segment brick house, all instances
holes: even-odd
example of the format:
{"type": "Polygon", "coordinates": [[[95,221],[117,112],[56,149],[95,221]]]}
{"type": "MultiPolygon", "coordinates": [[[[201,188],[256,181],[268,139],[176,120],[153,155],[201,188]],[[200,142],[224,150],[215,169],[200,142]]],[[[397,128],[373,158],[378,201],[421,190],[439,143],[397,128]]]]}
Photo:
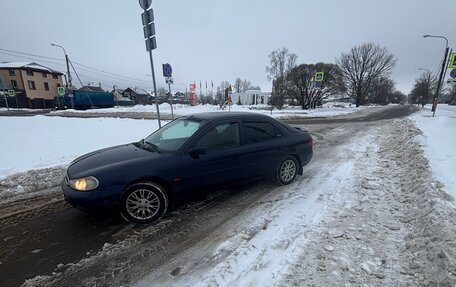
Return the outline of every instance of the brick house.
{"type": "MultiPolygon", "coordinates": [[[[10,106],[15,108],[18,104],[20,108],[53,108],[55,105],[54,98],[57,94],[57,87],[62,86],[62,73],[33,62],[5,62],[0,64],[0,76],[4,81],[8,90],[14,90],[16,95],[16,99],[9,99],[10,106]]],[[[0,101],[0,107],[5,105],[4,101],[0,101]]]]}

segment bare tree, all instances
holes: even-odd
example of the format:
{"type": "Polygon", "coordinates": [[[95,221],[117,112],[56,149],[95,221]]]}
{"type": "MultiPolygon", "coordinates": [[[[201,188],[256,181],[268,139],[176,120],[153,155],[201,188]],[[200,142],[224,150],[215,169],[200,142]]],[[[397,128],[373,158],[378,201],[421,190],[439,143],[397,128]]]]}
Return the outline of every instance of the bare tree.
{"type": "Polygon", "coordinates": [[[239,78],[237,78],[234,83],[233,87],[234,91],[240,93],[242,90],[242,85],[243,81],[239,78]]]}
{"type": "Polygon", "coordinates": [[[220,105],[221,105],[226,101],[225,96],[225,90],[230,84],[230,83],[226,81],[223,81],[218,85],[215,97],[215,102],[216,102],[220,105]]]}
{"type": "Polygon", "coordinates": [[[388,77],[383,77],[383,76],[372,80],[370,88],[368,92],[368,99],[369,103],[372,103],[384,105],[391,103],[393,99],[393,95],[395,91],[395,84],[393,80],[388,77]]]}
{"type": "Polygon", "coordinates": [[[414,87],[412,89],[409,96],[409,102],[412,104],[419,104],[423,106],[431,101],[432,95],[432,91],[436,84],[435,80],[432,76],[430,72],[425,72],[418,78],[415,81],[414,87]]]}
{"type": "Polygon", "coordinates": [[[251,82],[247,80],[243,80],[241,84],[241,91],[245,93],[249,88],[251,86],[251,82]]]}
{"type": "Polygon", "coordinates": [[[318,63],[316,64],[302,64],[291,69],[287,75],[286,82],[286,93],[291,96],[301,105],[302,109],[308,109],[315,108],[325,99],[331,95],[345,92],[340,70],[335,64],[318,63]],[[314,82],[314,76],[316,72],[324,72],[324,76],[323,81],[318,83],[314,82]]]}
{"type": "Polygon", "coordinates": [[[355,46],[347,53],[343,53],[336,63],[341,69],[350,96],[354,97],[357,108],[365,98],[373,80],[382,76],[388,76],[397,61],[393,54],[386,48],[372,43],[366,43],[359,46],[355,46]]]}
{"type": "Polygon", "coordinates": [[[269,56],[270,65],[266,67],[267,76],[268,80],[273,80],[272,103],[275,106],[280,109],[283,107],[286,93],[285,84],[286,76],[291,69],[296,66],[297,55],[293,53],[289,52],[287,48],[283,48],[272,51],[269,56]]]}

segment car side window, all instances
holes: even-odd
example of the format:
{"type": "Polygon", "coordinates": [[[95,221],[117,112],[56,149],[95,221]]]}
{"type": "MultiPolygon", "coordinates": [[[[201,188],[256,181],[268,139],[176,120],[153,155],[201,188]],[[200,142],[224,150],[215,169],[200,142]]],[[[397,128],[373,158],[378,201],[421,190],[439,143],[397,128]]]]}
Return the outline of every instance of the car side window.
{"type": "Polygon", "coordinates": [[[240,140],[239,123],[235,122],[230,123],[222,123],[217,125],[213,127],[208,131],[196,142],[195,147],[200,148],[214,149],[215,148],[222,148],[238,146],[240,145],[240,140]]]}
{"type": "Polygon", "coordinates": [[[249,144],[266,141],[271,140],[282,135],[276,132],[276,129],[273,124],[266,122],[244,122],[244,127],[246,138],[247,144],[249,144]]]}

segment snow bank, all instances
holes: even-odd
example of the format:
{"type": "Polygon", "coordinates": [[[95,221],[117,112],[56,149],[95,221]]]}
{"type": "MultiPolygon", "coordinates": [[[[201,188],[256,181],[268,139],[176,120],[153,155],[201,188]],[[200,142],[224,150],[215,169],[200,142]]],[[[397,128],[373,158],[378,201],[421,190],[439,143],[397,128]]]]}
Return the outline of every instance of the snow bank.
{"type": "Polygon", "coordinates": [[[416,113],[411,118],[423,134],[420,138],[420,142],[431,165],[433,172],[438,180],[442,182],[445,186],[446,191],[456,198],[456,123],[456,106],[452,106],[441,104],[437,107],[435,117],[432,117],[431,107],[427,106],[423,109],[416,113]]]}
{"type": "MultiPolygon", "coordinates": [[[[341,115],[352,113],[371,107],[371,106],[356,107],[347,103],[327,103],[313,110],[302,110],[301,107],[284,107],[282,110],[274,109],[271,114],[271,107],[267,105],[258,105],[254,106],[242,105],[233,105],[222,110],[218,105],[201,105],[193,106],[181,104],[173,104],[173,113],[180,116],[197,113],[210,112],[232,111],[255,112],[269,115],[276,118],[303,117],[315,116],[322,117],[341,115]]],[[[75,110],[65,110],[52,112],[53,114],[68,113],[68,112],[75,113],[156,113],[156,105],[137,105],[132,107],[118,107],[103,109],[83,110],[85,111],[75,110]]],[[[171,107],[169,103],[164,103],[159,106],[160,113],[167,114],[171,114],[171,107]]]]}
{"type": "MultiPolygon", "coordinates": [[[[385,150],[390,150],[396,158],[395,162],[404,171],[396,176],[401,180],[401,193],[397,200],[403,204],[406,210],[400,220],[409,226],[409,231],[406,237],[406,243],[405,250],[400,251],[408,255],[409,268],[407,273],[421,279],[419,283],[425,286],[453,286],[456,282],[456,239],[456,212],[454,200],[442,187],[440,183],[434,180],[427,160],[423,154],[423,151],[417,142],[417,137],[422,133],[407,120],[405,125],[395,121],[396,132],[392,134],[390,141],[397,144],[385,146],[385,150]]],[[[430,156],[427,150],[426,155],[430,156]]]]}

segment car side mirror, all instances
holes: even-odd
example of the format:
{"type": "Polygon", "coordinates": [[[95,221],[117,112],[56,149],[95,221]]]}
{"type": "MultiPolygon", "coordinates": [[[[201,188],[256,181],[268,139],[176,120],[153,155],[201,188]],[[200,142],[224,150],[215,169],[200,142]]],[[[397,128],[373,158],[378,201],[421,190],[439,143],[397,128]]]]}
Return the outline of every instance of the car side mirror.
{"type": "Polygon", "coordinates": [[[200,155],[205,154],[207,153],[207,149],[205,148],[196,147],[194,148],[190,151],[190,156],[193,158],[198,159],[200,155]]]}

